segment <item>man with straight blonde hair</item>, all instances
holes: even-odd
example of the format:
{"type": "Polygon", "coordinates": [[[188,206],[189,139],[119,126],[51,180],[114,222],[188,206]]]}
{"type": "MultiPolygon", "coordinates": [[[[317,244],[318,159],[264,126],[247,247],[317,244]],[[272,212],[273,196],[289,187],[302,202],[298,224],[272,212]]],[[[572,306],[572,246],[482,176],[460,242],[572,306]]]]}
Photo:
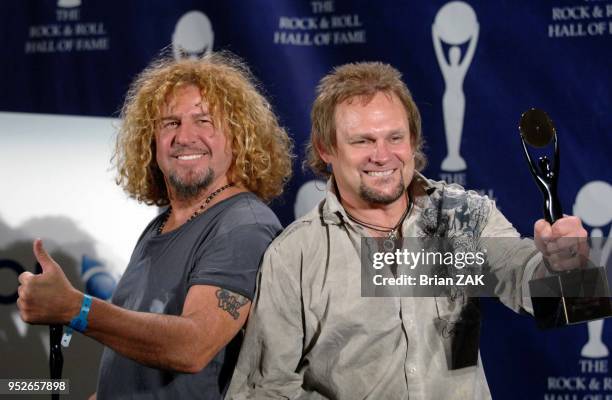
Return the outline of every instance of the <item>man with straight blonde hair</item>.
{"type": "Polygon", "coordinates": [[[255,287],[255,278],[263,252],[282,227],[274,214],[264,203],[280,194],[291,173],[291,142],[272,111],[270,105],[257,89],[248,67],[231,55],[210,54],[198,60],[161,60],[155,62],[139,75],[129,90],[122,113],[122,121],[114,157],[118,170],[118,181],[131,196],[142,202],[167,208],[148,225],[138,241],[129,264],[114,293],[111,303],[92,298],[76,290],[67,280],[61,268],[45,251],[39,239],[34,244],[34,253],[43,270],[41,276],[23,272],[20,278],[18,306],[23,320],[30,323],[68,325],[105,345],[100,367],[97,397],[101,399],[219,399],[223,396],[234,366],[241,338],[239,333],[246,320],[255,287]]]}
{"type": "MultiPolygon", "coordinates": [[[[534,275],[548,273],[542,262],[542,253],[554,271],[580,266],[585,250],[578,238],[572,244],[575,253],[558,246],[555,254],[551,251],[559,237],[584,238],[586,233],[577,217],[564,217],[551,226],[542,219],[535,224],[536,245],[530,240],[518,238],[518,233],[488,198],[454,185],[429,180],[418,172],[425,164],[419,112],[398,71],[389,65],[374,62],[342,65],[321,80],[311,114],[312,124],[311,139],[308,149],[308,163],[314,172],[328,178],[326,197],[315,209],[289,226],[270,246],[265,255],[243,347],[228,393],[229,399],[454,399],[491,398],[478,357],[479,317],[477,302],[468,296],[412,297],[365,297],[362,293],[364,267],[361,250],[371,247],[389,250],[402,238],[453,238],[465,241],[488,237],[515,238],[512,248],[497,246],[487,253],[487,259],[497,273],[500,283],[494,291],[505,304],[518,311],[521,307],[530,309],[525,283],[534,275]]],[[[389,272],[390,279],[399,276],[399,272],[389,272]]]]}

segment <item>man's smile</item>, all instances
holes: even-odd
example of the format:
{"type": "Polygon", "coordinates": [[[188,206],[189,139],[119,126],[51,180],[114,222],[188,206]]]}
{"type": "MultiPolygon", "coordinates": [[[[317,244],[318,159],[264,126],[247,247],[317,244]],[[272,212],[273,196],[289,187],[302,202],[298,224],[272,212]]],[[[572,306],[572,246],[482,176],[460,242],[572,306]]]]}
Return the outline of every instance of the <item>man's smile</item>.
{"type": "Polygon", "coordinates": [[[193,154],[179,155],[175,157],[179,160],[188,160],[186,161],[199,159],[203,157],[204,157],[205,154],[201,153],[197,154],[193,154]]]}
{"type": "Polygon", "coordinates": [[[389,176],[394,173],[397,169],[386,169],[388,170],[374,171],[365,171],[365,172],[368,176],[375,177],[385,177],[389,176]]]}

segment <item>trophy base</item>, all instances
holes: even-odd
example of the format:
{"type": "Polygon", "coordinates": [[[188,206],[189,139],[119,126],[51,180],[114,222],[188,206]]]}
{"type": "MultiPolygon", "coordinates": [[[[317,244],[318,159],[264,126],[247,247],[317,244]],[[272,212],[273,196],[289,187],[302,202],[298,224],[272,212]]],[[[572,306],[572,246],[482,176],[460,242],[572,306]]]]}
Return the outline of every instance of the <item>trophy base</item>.
{"type": "Polygon", "coordinates": [[[548,277],[530,281],[529,285],[534,313],[538,327],[542,329],[556,328],[598,319],[612,317],[612,300],[609,289],[604,268],[598,267],[570,271],[548,277]]]}

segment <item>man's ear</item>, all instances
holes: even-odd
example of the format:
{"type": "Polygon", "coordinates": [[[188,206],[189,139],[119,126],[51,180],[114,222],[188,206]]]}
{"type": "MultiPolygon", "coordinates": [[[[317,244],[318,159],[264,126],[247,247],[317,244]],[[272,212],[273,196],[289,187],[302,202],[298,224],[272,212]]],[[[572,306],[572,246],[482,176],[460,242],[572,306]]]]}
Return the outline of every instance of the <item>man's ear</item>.
{"type": "Polygon", "coordinates": [[[330,154],[321,143],[320,139],[315,139],[313,142],[314,147],[317,152],[323,161],[328,164],[330,163],[330,154]]]}

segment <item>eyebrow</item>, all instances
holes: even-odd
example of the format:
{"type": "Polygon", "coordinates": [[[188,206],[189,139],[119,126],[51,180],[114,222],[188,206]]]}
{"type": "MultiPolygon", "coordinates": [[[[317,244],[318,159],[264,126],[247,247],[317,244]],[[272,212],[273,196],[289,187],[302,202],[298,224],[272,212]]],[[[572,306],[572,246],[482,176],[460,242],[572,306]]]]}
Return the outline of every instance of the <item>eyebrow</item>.
{"type": "MultiPolygon", "coordinates": [[[[347,137],[348,140],[359,139],[368,139],[373,138],[374,134],[370,132],[362,132],[354,135],[350,137],[347,137]]],[[[390,131],[383,136],[386,137],[390,137],[399,134],[404,135],[408,135],[409,131],[402,129],[397,129],[390,131]]]]}
{"type": "Polygon", "coordinates": [[[369,139],[373,136],[371,134],[365,133],[359,133],[361,134],[356,134],[352,136],[347,136],[346,139],[347,141],[360,140],[365,139],[369,139]]]}
{"type": "Polygon", "coordinates": [[[409,130],[402,129],[396,129],[398,130],[394,130],[390,132],[389,132],[388,136],[393,136],[399,134],[404,135],[408,135],[410,134],[409,130]]]}
{"type": "MultiPolygon", "coordinates": [[[[199,112],[201,113],[197,113],[189,115],[192,119],[196,119],[202,117],[207,117],[211,118],[211,114],[207,112],[199,112]]],[[[174,120],[178,120],[182,119],[179,116],[171,114],[166,116],[161,117],[161,121],[174,120]]]]}

